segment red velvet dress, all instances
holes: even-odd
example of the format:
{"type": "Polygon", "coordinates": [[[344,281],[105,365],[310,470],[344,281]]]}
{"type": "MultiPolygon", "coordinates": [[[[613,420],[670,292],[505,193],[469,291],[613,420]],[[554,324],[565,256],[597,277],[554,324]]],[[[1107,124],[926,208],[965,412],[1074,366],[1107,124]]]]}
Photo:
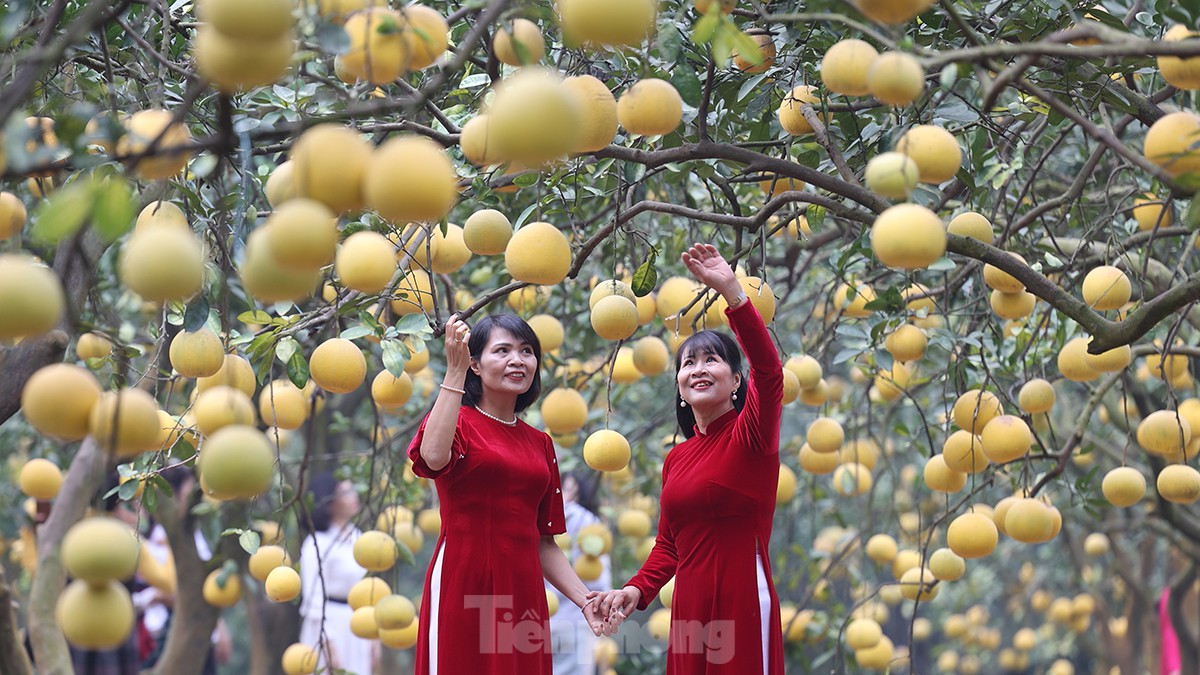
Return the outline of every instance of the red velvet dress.
{"type": "Polygon", "coordinates": [[[759,314],[750,302],[727,311],[728,321],[749,360],[749,380],[744,410],[732,410],[710,424],[705,433],[697,433],[671,450],[664,461],[658,535],[654,548],[639,572],[627,583],[641,590],[640,609],[645,609],[671,577],[675,576],[666,672],[670,675],[720,674],[757,675],[763,672],[763,637],[756,553],[760,552],[770,599],[768,658],[770,675],[784,674],[779,602],[771,581],[768,555],[780,463],[778,454],[783,380],[780,359],[759,314]]]}
{"type": "Polygon", "coordinates": [[[472,407],[461,407],[451,450],[450,464],[438,471],[431,470],[418,452],[426,428],[424,421],[408,450],[416,475],[434,479],[440,502],[442,528],[426,579],[421,609],[415,668],[416,675],[552,675],[549,616],[539,552],[540,537],[565,532],[565,521],[557,460],[550,436],[522,422],[511,428],[484,416],[472,407]]]}

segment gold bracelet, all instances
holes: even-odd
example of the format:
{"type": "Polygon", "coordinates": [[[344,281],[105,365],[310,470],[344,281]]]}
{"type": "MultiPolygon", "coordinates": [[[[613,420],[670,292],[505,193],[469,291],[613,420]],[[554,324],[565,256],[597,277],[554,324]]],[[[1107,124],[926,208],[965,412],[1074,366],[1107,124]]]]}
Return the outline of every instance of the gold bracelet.
{"type": "Polygon", "coordinates": [[[460,389],[454,388],[444,383],[440,384],[440,388],[444,389],[451,392],[461,395],[465,395],[465,389],[460,389]]]}

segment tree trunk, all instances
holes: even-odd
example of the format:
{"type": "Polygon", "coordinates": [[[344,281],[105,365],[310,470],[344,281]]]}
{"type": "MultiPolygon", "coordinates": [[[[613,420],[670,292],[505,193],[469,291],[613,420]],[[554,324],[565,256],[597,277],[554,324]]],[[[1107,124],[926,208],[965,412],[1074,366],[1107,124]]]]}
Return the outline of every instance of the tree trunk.
{"type": "Polygon", "coordinates": [[[34,675],[31,664],[19,634],[14,601],[11,588],[6,578],[4,566],[0,564],[0,673],[7,675],[34,675]]]}
{"type": "Polygon", "coordinates": [[[66,474],[61,490],[45,523],[38,528],[38,564],[30,594],[29,609],[29,634],[37,670],[40,675],[75,675],[66,641],[57,624],[55,613],[57,600],[65,585],[66,573],[61,560],[60,544],[68,529],[82,518],[93,497],[101,486],[105,473],[106,455],[89,436],[81,445],[66,474]]]}
{"type": "Polygon", "coordinates": [[[281,660],[284,650],[298,640],[300,624],[298,606],[291,603],[276,604],[268,601],[261,592],[249,594],[247,618],[250,631],[251,649],[251,675],[283,675],[281,660]]]}

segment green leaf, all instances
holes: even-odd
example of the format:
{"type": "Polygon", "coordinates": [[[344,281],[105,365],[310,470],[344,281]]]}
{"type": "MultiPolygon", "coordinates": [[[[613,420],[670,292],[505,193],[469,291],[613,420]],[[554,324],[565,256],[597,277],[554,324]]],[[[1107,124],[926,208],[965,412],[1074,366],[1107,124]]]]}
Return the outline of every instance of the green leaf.
{"type": "Polygon", "coordinates": [[[286,363],[299,351],[299,343],[293,338],[289,336],[281,339],[277,344],[275,355],[281,362],[286,363]]]}
{"type": "Polygon", "coordinates": [[[130,230],[136,214],[132,191],[127,181],[118,177],[111,177],[100,182],[95,189],[95,200],[92,212],[93,225],[104,243],[112,243],[130,230]]]}
{"type": "Polygon", "coordinates": [[[321,23],[316,32],[317,41],[322,51],[326,53],[339,54],[343,53],[348,50],[350,43],[350,37],[342,25],[331,23],[321,23]]]}
{"type": "Polygon", "coordinates": [[[512,182],[515,185],[519,187],[528,187],[533,185],[539,181],[540,174],[533,172],[529,172],[527,173],[523,173],[515,177],[512,182]]]}
{"type": "Polygon", "coordinates": [[[692,41],[697,45],[702,45],[708,43],[713,37],[721,24],[719,13],[709,13],[697,20],[693,28],[692,35],[692,41]]]}
{"type": "Polygon", "coordinates": [[[657,271],[654,266],[655,256],[652,252],[649,257],[643,262],[635,272],[632,279],[631,289],[636,297],[644,297],[653,291],[657,284],[657,271]]]}
{"type": "Polygon", "coordinates": [[[759,65],[763,62],[764,58],[762,51],[757,42],[744,32],[734,27],[731,37],[735,51],[741,58],[753,65],[759,65]]]}
{"type": "Polygon", "coordinates": [[[56,244],[63,239],[76,233],[91,213],[94,200],[94,183],[89,180],[78,180],[54,193],[39,206],[33,217],[34,223],[30,234],[34,241],[45,244],[56,244]]]}
{"type": "Polygon", "coordinates": [[[375,330],[367,325],[359,324],[359,325],[348,328],[342,331],[339,336],[340,338],[350,340],[358,339],[375,333],[375,330]]]}
{"type": "Polygon", "coordinates": [[[395,327],[398,333],[403,334],[428,333],[431,332],[428,320],[422,313],[414,313],[405,315],[395,322],[395,327]]]}
{"type": "Polygon", "coordinates": [[[261,538],[258,532],[251,530],[244,530],[239,536],[239,544],[248,554],[253,555],[259,549],[261,542],[261,538]]]}
{"type": "Polygon", "coordinates": [[[806,214],[810,229],[815,232],[820,229],[824,222],[826,216],[827,210],[824,206],[816,205],[810,205],[806,214]]]}
{"type": "Polygon", "coordinates": [[[400,377],[404,371],[404,367],[408,357],[408,349],[398,340],[385,340],[381,342],[382,350],[382,359],[386,370],[395,377],[400,377]]]}
{"type": "Polygon", "coordinates": [[[200,295],[187,305],[184,315],[183,329],[188,332],[195,332],[201,329],[207,321],[210,310],[209,304],[205,296],[200,295]]]}
{"type": "Polygon", "coordinates": [[[683,100],[692,107],[699,107],[703,93],[703,88],[700,78],[696,69],[687,63],[686,59],[679,63],[673,72],[671,80],[683,100]]]}
{"type": "Polygon", "coordinates": [[[265,325],[270,323],[273,317],[265,311],[259,310],[254,310],[241,313],[237,316],[237,320],[242,323],[249,324],[265,325]]]}
{"type": "Polygon", "coordinates": [[[136,479],[131,479],[120,484],[118,491],[118,498],[123,501],[128,501],[132,499],[136,496],[140,483],[136,479]]]}
{"type": "Polygon", "coordinates": [[[309,382],[310,376],[309,366],[303,354],[298,351],[291,356],[286,365],[288,377],[291,382],[299,388],[303,388],[309,382]]]}
{"type": "Polygon", "coordinates": [[[270,377],[276,349],[276,344],[271,343],[261,356],[254,368],[256,380],[259,384],[264,384],[270,377]]]}

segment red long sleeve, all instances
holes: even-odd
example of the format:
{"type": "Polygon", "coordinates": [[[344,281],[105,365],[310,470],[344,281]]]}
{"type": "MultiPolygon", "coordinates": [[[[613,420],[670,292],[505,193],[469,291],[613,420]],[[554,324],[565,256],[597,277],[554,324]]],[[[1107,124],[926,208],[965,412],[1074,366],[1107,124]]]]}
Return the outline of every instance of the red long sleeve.
{"type": "Polygon", "coordinates": [[[776,348],[757,310],[750,301],[745,301],[735,308],[725,310],[730,326],[747,357],[749,364],[749,380],[745,405],[738,417],[734,431],[734,438],[742,445],[762,454],[778,454],[783,393],[783,380],[782,365],[776,348]]]}
{"type": "MultiPolygon", "coordinates": [[[[641,594],[638,610],[644,610],[651,603],[665,584],[675,575],[678,563],[678,556],[674,536],[665,517],[660,511],[658,531],[654,547],[639,571],[626,585],[637,587],[641,594]]],[[[663,483],[666,484],[668,471],[667,463],[665,461],[663,471],[663,483]]]]}

